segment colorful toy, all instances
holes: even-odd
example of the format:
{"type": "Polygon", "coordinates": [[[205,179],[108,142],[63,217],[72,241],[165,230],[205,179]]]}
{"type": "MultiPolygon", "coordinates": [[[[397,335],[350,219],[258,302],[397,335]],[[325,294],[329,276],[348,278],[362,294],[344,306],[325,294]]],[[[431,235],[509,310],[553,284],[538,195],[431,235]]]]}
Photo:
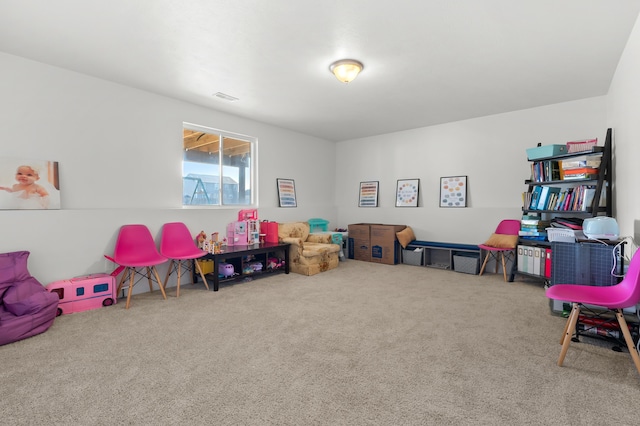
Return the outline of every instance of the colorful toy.
{"type": "Polygon", "coordinates": [[[69,314],[112,305],[117,303],[116,293],[115,278],[114,274],[93,274],[91,275],[78,277],[67,280],[62,280],[50,283],[45,287],[48,291],[58,294],[59,300],[57,315],[69,314]]]}
{"type": "Polygon", "coordinates": [[[263,267],[262,263],[260,262],[253,262],[248,265],[251,267],[254,272],[258,272],[262,271],[263,267]]]}
{"type": "Polygon", "coordinates": [[[235,272],[233,264],[223,262],[219,264],[218,269],[218,274],[223,277],[226,278],[231,277],[233,276],[235,272]]]}
{"type": "Polygon", "coordinates": [[[278,269],[282,268],[285,264],[284,260],[277,258],[273,257],[269,257],[267,261],[267,267],[266,265],[267,270],[278,269]]]}
{"type": "Polygon", "coordinates": [[[197,244],[198,248],[203,249],[205,242],[207,239],[207,233],[206,235],[205,231],[201,231],[196,237],[197,244]]]}

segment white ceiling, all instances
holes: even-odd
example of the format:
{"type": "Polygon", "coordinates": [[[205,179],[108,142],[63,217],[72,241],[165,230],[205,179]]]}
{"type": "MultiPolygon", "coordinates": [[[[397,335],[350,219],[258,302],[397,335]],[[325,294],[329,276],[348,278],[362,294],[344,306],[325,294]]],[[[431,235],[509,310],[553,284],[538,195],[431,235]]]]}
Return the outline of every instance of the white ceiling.
{"type": "Polygon", "coordinates": [[[0,0],[0,51],[57,66],[333,141],[346,140],[606,94],[620,56],[640,10],[639,0],[312,0],[0,0]],[[352,57],[364,63],[365,69],[355,81],[346,85],[337,81],[327,69],[332,61],[352,57]],[[240,99],[228,103],[211,96],[218,91],[240,99]]]}

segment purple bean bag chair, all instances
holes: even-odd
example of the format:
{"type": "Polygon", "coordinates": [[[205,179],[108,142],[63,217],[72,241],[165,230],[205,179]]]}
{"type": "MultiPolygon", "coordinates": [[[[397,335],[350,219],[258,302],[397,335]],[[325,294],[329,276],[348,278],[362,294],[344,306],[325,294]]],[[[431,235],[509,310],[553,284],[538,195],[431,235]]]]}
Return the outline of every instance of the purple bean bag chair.
{"type": "Polygon", "coordinates": [[[46,331],[52,324],[56,316],[59,299],[58,294],[48,292],[28,271],[27,267],[28,251],[0,254],[0,345],[11,343],[46,331]]]}

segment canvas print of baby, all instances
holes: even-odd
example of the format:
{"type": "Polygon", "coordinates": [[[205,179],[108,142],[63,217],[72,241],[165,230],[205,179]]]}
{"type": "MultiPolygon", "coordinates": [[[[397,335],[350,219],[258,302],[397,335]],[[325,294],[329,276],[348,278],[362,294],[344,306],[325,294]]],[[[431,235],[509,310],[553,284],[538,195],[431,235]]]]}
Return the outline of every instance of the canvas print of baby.
{"type": "Polygon", "coordinates": [[[0,209],[60,209],[60,198],[58,184],[58,171],[57,162],[47,161],[17,160],[0,160],[0,209]]]}

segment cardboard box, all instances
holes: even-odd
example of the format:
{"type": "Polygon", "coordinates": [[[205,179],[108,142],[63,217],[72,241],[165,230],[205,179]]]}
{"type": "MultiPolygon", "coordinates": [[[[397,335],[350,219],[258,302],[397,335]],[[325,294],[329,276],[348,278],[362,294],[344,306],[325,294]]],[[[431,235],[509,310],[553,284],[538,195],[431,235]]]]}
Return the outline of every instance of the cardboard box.
{"type": "Polygon", "coordinates": [[[400,260],[400,253],[401,247],[396,237],[396,233],[406,228],[406,225],[371,225],[370,232],[371,256],[371,262],[387,264],[397,264],[400,260]]]}
{"type": "Polygon", "coordinates": [[[351,259],[388,264],[397,264],[400,260],[400,247],[395,234],[405,228],[405,225],[390,225],[370,223],[359,223],[348,225],[349,247],[349,258],[351,259]]]}
{"type": "Polygon", "coordinates": [[[349,243],[348,258],[351,259],[366,261],[370,261],[371,257],[370,246],[370,228],[371,224],[365,223],[361,223],[357,224],[352,224],[348,225],[348,233],[349,243]]]}

